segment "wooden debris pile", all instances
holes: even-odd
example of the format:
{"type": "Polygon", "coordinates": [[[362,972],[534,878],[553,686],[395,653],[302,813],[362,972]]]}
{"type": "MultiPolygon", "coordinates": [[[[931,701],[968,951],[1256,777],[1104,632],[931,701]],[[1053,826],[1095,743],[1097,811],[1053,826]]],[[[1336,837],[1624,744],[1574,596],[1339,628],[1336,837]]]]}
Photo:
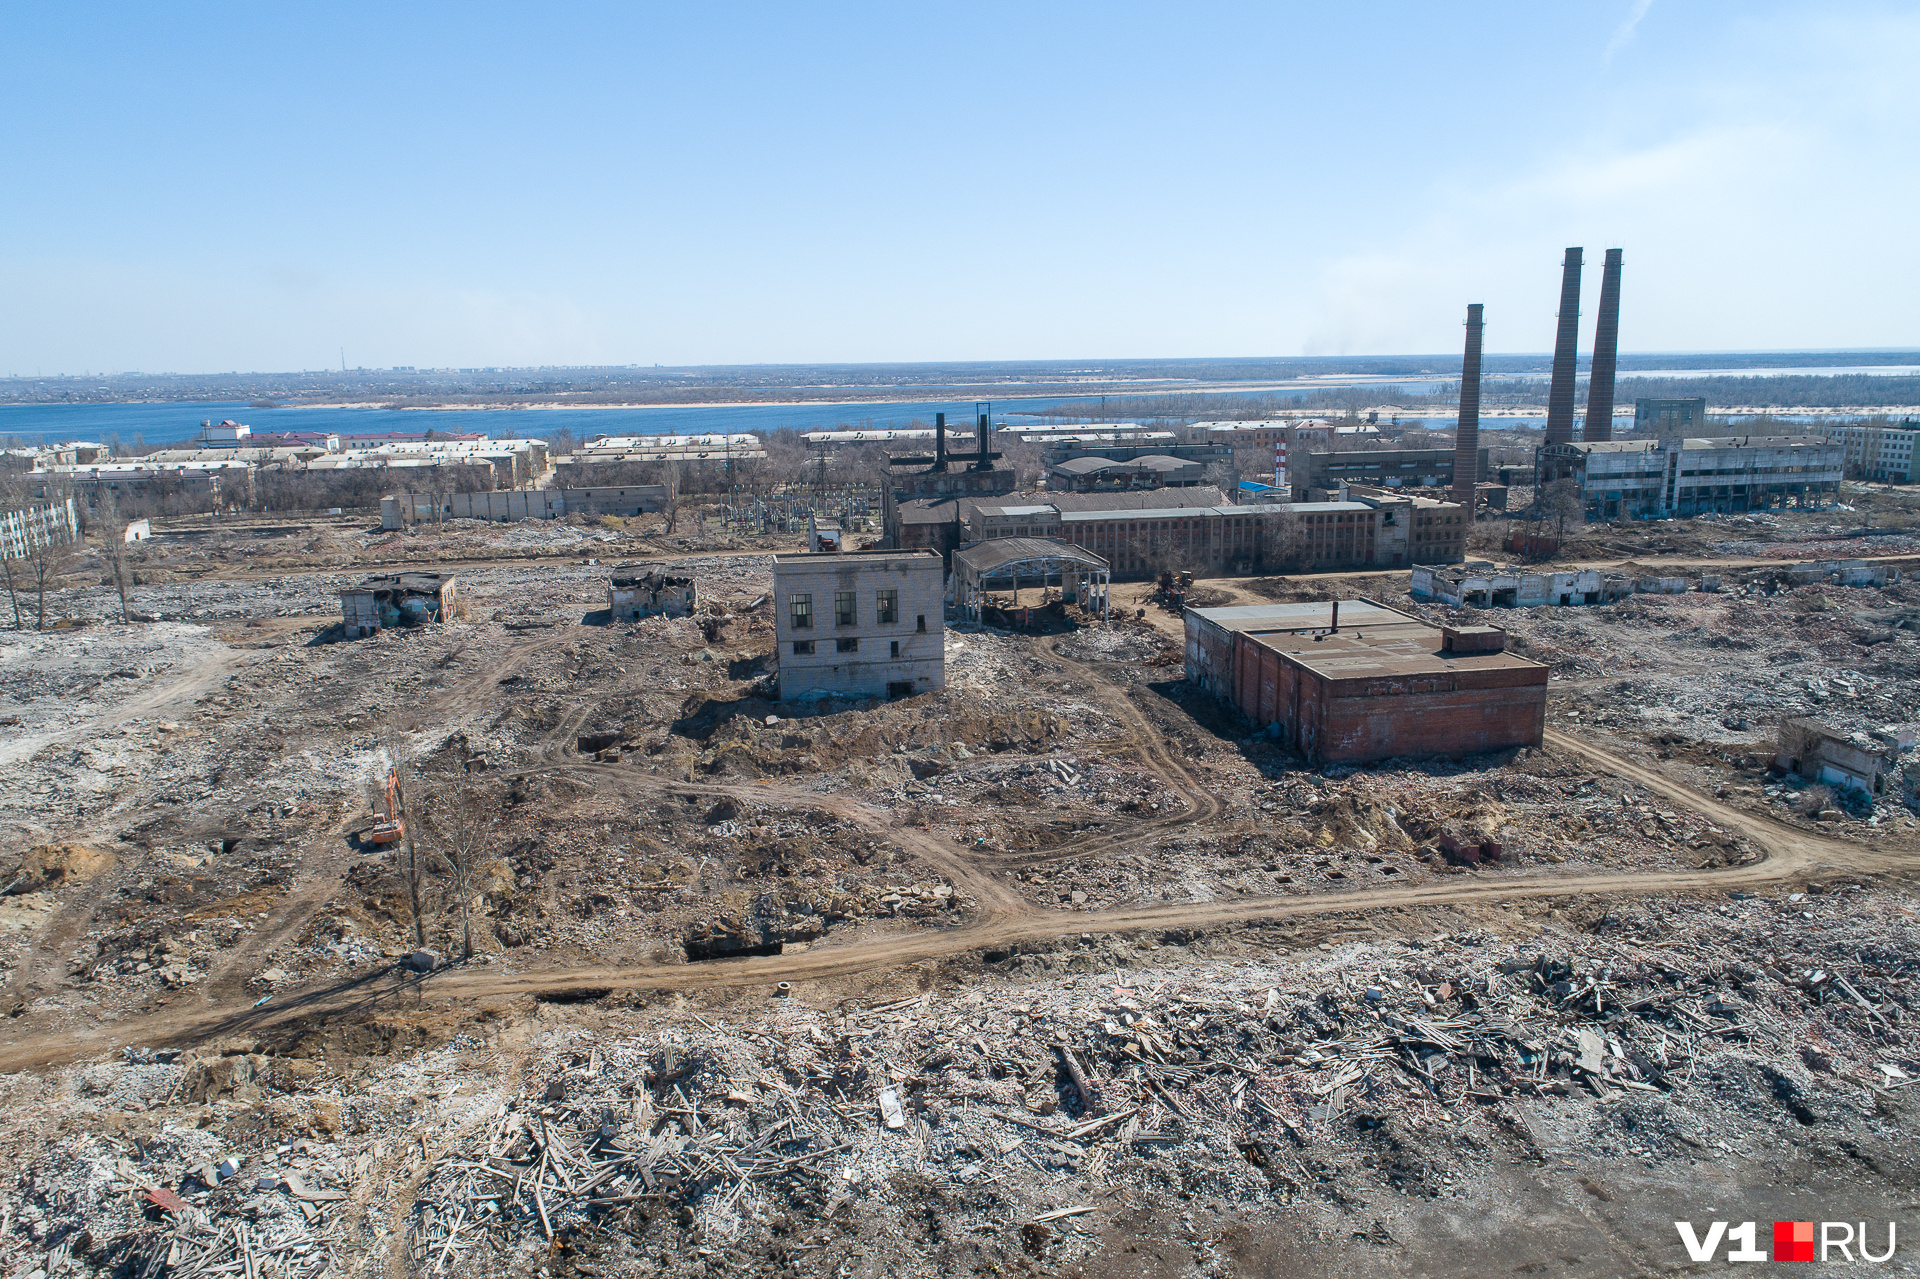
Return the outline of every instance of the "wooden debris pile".
{"type": "Polygon", "coordinates": [[[415,1203],[409,1246],[415,1268],[439,1274],[455,1263],[481,1269],[528,1238],[558,1245],[585,1232],[644,1228],[655,1213],[696,1209],[719,1220],[732,1216],[748,1194],[817,1179],[823,1159],[845,1148],[826,1129],[841,1120],[827,1105],[766,1077],[757,1061],[673,1038],[658,1044],[629,1044],[587,1054],[555,1071],[527,1095],[498,1105],[483,1129],[435,1164],[415,1203]]]}
{"type": "Polygon", "coordinates": [[[349,1199],[348,1187],[365,1178],[375,1162],[371,1150],[355,1156],[316,1141],[276,1144],[270,1139],[250,1153],[231,1154],[211,1132],[167,1126],[155,1138],[126,1141],[88,1134],[67,1138],[23,1174],[3,1213],[13,1231],[5,1243],[25,1255],[38,1255],[43,1274],[84,1273],[189,1279],[193,1276],[241,1275],[257,1279],[305,1279],[333,1271],[349,1247],[347,1223],[336,1209],[349,1199]]]}

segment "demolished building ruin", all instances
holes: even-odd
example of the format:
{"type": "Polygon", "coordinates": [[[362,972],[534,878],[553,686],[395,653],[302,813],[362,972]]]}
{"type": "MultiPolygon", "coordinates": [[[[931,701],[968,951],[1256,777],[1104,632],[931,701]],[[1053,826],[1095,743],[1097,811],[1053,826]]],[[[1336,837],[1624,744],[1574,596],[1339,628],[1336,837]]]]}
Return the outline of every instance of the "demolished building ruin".
{"type": "Polygon", "coordinates": [[[698,606],[698,592],[693,578],[689,576],[673,576],[657,568],[643,568],[637,565],[622,565],[615,569],[608,587],[609,610],[612,621],[629,622],[655,616],[674,618],[690,616],[698,606]]]}
{"type": "Polygon", "coordinates": [[[343,628],[348,639],[370,636],[379,630],[449,621],[457,608],[456,577],[451,574],[409,572],[368,578],[357,586],[340,591],[343,628]]]}

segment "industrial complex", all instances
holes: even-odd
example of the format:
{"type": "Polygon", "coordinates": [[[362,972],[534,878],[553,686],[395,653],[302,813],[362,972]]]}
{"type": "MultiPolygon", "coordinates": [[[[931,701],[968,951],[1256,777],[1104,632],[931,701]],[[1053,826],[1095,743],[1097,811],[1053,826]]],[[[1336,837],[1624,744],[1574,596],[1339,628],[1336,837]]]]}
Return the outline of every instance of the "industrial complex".
{"type": "MultiPolygon", "coordinates": [[[[652,435],[500,439],[425,431],[360,437],[209,422],[187,448],[65,443],[9,448],[0,526],[0,987],[3,991],[0,1258],[23,1277],[654,1276],[1194,1275],[1520,1273],[1679,1273],[1689,1263],[1633,1233],[1684,1182],[1721,1203],[1771,1203],[1779,1167],[1814,1168],[1854,1222],[1897,1215],[1911,1140],[1920,925],[1907,880],[1920,855],[1920,495],[1909,488],[1913,430],[1895,417],[1752,422],[1705,398],[1646,398],[1618,379],[1623,253],[1605,251],[1582,414],[1581,249],[1540,263],[1538,344],[1554,346],[1523,378],[1486,351],[1487,307],[1467,305],[1459,357],[1382,361],[1445,391],[1393,400],[1388,371],[1297,407],[1172,391],[1023,412],[957,403],[909,426],[652,435]],[[1453,1237],[1472,1209],[1514,1225],[1502,1252],[1453,1237]],[[1335,1271],[1313,1261],[1326,1239],[1351,1247],[1335,1271]]],[[[837,395],[847,373],[787,373],[774,395],[837,395]]]]}

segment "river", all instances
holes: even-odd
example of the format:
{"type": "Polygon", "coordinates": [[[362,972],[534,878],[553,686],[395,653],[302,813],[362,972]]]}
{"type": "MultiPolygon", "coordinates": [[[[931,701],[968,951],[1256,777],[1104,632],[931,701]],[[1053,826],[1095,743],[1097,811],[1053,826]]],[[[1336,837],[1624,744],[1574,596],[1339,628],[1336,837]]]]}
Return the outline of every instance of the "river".
{"type": "MultiPolygon", "coordinates": [[[[183,444],[198,432],[203,421],[239,420],[259,431],[329,431],[344,435],[426,430],[547,436],[565,427],[579,440],[601,435],[737,433],[792,428],[805,431],[851,426],[880,430],[904,428],[916,420],[930,424],[936,412],[947,412],[950,424],[964,428],[972,423],[973,401],[896,401],[805,404],[735,404],[589,409],[391,409],[318,406],[255,409],[242,402],[73,404],[0,404],[0,440],[16,438],[30,445],[78,440],[151,446],[183,444]]],[[[1103,395],[1008,399],[994,400],[996,423],[1003,414],[1079,416],[1096,412],[1103,395]]],[[[1246,389],[1197,385],[1186,389],[1195,394],[1255,397],[1341,387],[1341,381],[1327,379],[1308,385],[1246,389]]],[[[1381,392],[1432,393],[1444,384],[1433,379],[1365,384],[1381,392]]],[[[1910,372],[1912,365],[1839,370],[1808,368],[1760,370],[1765,373],[1910,372]]],[[[1542,423],[1541,417],[1483,417],[1483,429],[1505,429],[1542,423]]],[[[1675,370],[1635,370],[1633,377],[1696,376],[1715,372],[1754,373],[1750,370],[1675,370]]],[[[1450,429],[1454,413],[1440,408],[1427,414],[1401,416],[1403,425],[1425,420],[1450,429]]],[[[1802,415],[1779,415],[1785,420],[1811,420],[1802,415]]]]}

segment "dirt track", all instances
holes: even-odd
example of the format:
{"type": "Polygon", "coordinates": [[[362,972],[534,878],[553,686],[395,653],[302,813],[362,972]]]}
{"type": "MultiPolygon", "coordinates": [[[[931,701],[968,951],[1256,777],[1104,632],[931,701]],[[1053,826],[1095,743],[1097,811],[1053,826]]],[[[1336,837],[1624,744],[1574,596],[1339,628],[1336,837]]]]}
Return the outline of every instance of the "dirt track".
{"type": "MultiPolygon", "coordinates": [[[[570,735],[551,737],[552,762],[537,770],[620,790],[725,796],[757,805],[775,802],[826,809],[893,842],[950,878],[979,903],[973,918],[961,925],[817,944],[804,952],[682,965],[646,964],[560,965],[508,974],[491,967],[451,967],[420,982],[437,997],[470,999],[587,989],[689,990],[819,980],[1077,934],[1215,927],[1245,922],[1326,919],[1384,910],[1549,898],[1732,890],[1833,874],[1878,874],[1912,869],[1915,859],[1796,829],[1725,805],[1655,771],[1551,729],[1546,744],[1698,811],[1751,841],[1764,855],[1749,864],[1713,870],[1613,873],[1486,879],[1464,873],[1431,883],[1293,897],[1215,900],[1086,912],[1044,911],[1004,882],[1024,859],[975,858],[923,831],[900,826],[890,811],[860,801],[774,785],[674,782],[615,765],[584,761],[571,751],[570,735]]],[[[400,988],[397,976],[363,976],[346,983],[290,995],[256,1010],[244,999],[165,1011],[96,1031],[0,1050],[0,1069],[15,1070],[78,1060],[127,1043],[186,1042],[369,1006],[400,988]]],[[[1095,835],[1046,852],[1043,860],[1057,861],[1104,851],[1217,816],[1220,806],[1160,744],[1160,738],[1123,687],[1092,666],[1062,659],[1043,643],[1035,651],[1087,681],[1129,728],[1143,759],[1189,807],[1120,834],[1095,835]]],[[[445,693],[446,709],[469,708],[502,675],[557,639],[546,636],[445,693]]]]}

